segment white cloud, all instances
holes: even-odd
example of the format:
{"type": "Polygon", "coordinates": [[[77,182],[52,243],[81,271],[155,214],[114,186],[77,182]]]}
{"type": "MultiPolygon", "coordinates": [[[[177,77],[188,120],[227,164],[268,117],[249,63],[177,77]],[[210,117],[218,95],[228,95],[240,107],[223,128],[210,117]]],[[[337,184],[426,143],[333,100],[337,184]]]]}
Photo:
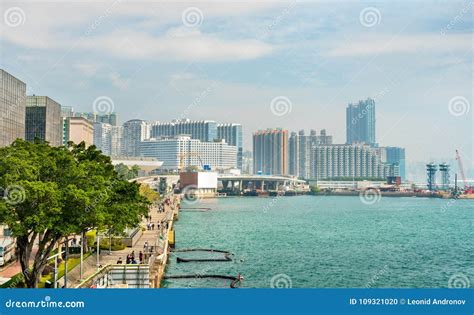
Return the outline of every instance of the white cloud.
{"type": "Polygon", "coordinates": [[[86,76],[90,77],[96,74],[100,66],[96,64],[84,63],[76,63],[72,66],[78,71],[86,76]]]}
{"type": "Polygon", "coordinates": [[[271,53],[274,48],[270,45],[260,41],[250,39],[232,40],[220,39],[210,35],[204,34],[196,30],[188,32],[173,33],[162,36],[154,36],[141,32],[124,30],[122,31],[115,31],[109,34],[86,39],[78,43],[77,47],[90,50],[95,50],[99,52],[105,52],[114,56],[122,58],[139,59],[159,59],[193,61],[215,61],[249,59],[257,58],[271,53]]]}
{"type": "Polygon", "coordinates": [[[405,53],[434,52],[468,51],[472,49],[472,35],[468,34],[437,35],[428,34],[430,35],[405,35],[401,36],[385,35],[368,36],[353,38],[350,42],[339,40],[332,42],[327,49],[323,51],[323,55],[333,57],[345,57],[362,55],[395,54],[405,53]]]}
{"type": "Polygon", "coordinates": [[[109,75],[109,78],[114,86],[118,88],[123,90],[128,89],[128,88],[130,84],[130,79],[128,79],[122,78],[120,74],[114,72],[109,75]]]}

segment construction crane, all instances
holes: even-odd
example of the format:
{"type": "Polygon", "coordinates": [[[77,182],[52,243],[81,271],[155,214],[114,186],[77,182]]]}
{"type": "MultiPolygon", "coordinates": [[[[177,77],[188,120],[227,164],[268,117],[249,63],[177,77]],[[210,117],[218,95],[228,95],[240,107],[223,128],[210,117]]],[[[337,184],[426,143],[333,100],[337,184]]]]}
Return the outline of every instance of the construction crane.
{"type": "Polygon", "coordinates": [[[180,153],[179,156],[179,169],[181,172],[185,168],[184,165],[184,158],[187,157],[196,157],[198,158],[201,165],[201,169],[203,169],[204,168],[200,154],[196,152],[189,152],[187,153],[180,153]]]}
{"type": "Polygon", "coordinates": [[[474,194],[474,188],[470,187],[467,182],[462,161],[461,156],[458,150],[456,150],[456,159],[458,162],[458,166],[460,174],[464,184],[464,193],[467,194],[474,194]]]}

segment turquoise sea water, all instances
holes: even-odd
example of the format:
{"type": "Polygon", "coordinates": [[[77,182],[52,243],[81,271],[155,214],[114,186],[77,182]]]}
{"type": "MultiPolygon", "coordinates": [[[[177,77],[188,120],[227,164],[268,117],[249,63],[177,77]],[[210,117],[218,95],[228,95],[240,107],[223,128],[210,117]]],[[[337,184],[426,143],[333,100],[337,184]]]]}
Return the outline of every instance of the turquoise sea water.
{"type": "MultiPolygon", "coordinates": [[[[474,253],[473,249],[474,201],[413,198],[395,198],[383,197],[373,205],[364,204],[358,197],[310,196],[272,198],[246,197],[234,197],[204,200],[191,204],[183,203],[179,219],[176,223],[176,248],[210,248],[230,251],[235,254],[233,262],[208,262],[176,263],[176,257],[193,258],[223,257],[217,253],[172,253],[166,275],[207,274],[236,275],[240,273],[244,278],[243,287],[262,287],[281,286],[329,288],[334,287],[408,287],[412,288],[431,287],[447,287],[450,280],[453,285],[474,285],[474,253]],[[207,207],[213,210],[203,212],[185,209],[207,207]]],[[[171,279],[164,282],[164,287],[228,287],[228,280],[199,279],[171,279]]]]}

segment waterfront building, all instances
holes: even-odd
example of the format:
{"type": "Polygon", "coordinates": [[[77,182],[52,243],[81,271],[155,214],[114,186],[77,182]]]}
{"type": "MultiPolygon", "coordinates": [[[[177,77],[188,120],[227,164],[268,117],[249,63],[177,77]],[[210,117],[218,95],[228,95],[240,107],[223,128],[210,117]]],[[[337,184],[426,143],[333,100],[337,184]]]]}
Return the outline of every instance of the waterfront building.
{"type": "Polygon", "coordinates": [[[332,136],[327,135],[325,129],[322,129],[319,136],[315,130],[310,130],[310,135],[305,135],[305,131],[301,130],[297,133],[293,131],[289,139],[289,174],[302,178],[309,179],[312,175],[311,171],[313,167],[312,161],[314,161],[312,148],[319,145],[332,145],[332,136]]]}
{"type": "Polygon", "coordinates": [[[346,110],[346,144],[363,143],[368,144],[372,146],[376,146],[375,126],[376,122],[375,113],[375,101],[369,98],[368,99],[359,101],[358,104],[349,104],[346,110]]]}
{"type": "Polygon", "coordinates": [[[33,141],[37,138],[43,141],[47,141],[52,146],[60,146],[63,142],[63,131],[61,115],[61,105],[47,96],[27,96],[26,101],[25,128],[25,139],[28,141],[33,141]]]}
{"type": "Polygon", "coordinates": [[[123,155],[130,157],[135,157],[140,156],[140,143],[146,139],[150,139],[150,125],[146,121],[138,119],[134,119],[128,121],[123,124],[123,134],[122,143],[123,155]]]}
{"type": "Polygon", "coordinates": [[[152,124],[150,137],[153,138],[166,137],[182,135],[189,135],[193,139],[197,139],[201,141],[209,142],[218,139],[217,122],[210,120],[193,121],[188,119],[182,119],[180,120],[174,120],[171,122],[156,122],[152,124]]]}
{"type": "Polygon", "coordinates": [[[253,174],[253,155],[251,151],[246,151],[243,153],[242,164],[242,174],[253,174]]]}
{"type": "Polygon", "coordinates": [[[11,144],[16,138],[25,138],[25,122],[26,100],[26,84],[17,78],[0,68],[0,147],[7,146],[11,144]]]}
{"type": "Polygon", "coordinates": [[[406,167],[405,152],[405,148],[397,147],[384,147],[385,151],[386,159],[382,161],[391,164],[393,164],[396,169],[398,167],[399,176],[404,180],[406,179],[406,167]]]}
{"type": "Polygon", "coordinates": [[[204,142],[197,139],[193,139],[189,136],[175,136],[173,137],[151,138],[140,143],[140,149],[141,156],[148,157],[153,157],[164,162],[162,169],[169,171],[176,171],[191,167],[196,167],[200,169],[208,168],[219,171],[236,168],[237,164],[237,147],[229,145],[224,141],[204,142]]]}
{"type": "Polygon", "coordinates": [[[84,117],[66,117],[68,128],[68,133],[66,139],[68,140],[65,142],[71,141],[76,144],[83,142],[85,143],[86,147],[91,146],[94,142],[94,127],[92,123],[84,117]]]}
{"type": "Polygon", "coordinates": [[[338,144],[334,145],[322,145],[314,147],[314,167],[312,171],[312,178],[317,179],[357,178],[377,178],[384,179],[390,175],[390,168],[388,164],[382,162],[376,149],[364,144],[338,144]]]}
{"type": "Polygon", "coordinates": [[[268,129],[258,131],[253,134],[253,170],[254,174],[279,175],[288,175],[288,131],[281,129],[268,129]]]}
{"type": "Polygon", "coordinates": [[[230,123],[228,124],[217,124],[217,138],[224,141],[230,145],[237,147],[237,168],[242,170],[243,164],[243,145],[242,124],[230,123]]]}

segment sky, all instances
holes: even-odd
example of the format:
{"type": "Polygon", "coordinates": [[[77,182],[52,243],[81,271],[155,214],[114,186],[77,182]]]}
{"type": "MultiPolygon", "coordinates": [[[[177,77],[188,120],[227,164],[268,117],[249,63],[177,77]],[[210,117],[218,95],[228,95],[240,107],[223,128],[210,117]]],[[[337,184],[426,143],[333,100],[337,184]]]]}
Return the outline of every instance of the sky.
{"type": "Polygon", "coordinates": [[[279,127],[294,131],[301,129],[326,129],[336,143],[345,143],[345,109],[348,103],[371,97],[376,101],[377,141],[380,145],[405,147],[408,161],[426,162],[452,159],[456,148],[460,150],[467,168],[474,166],[473,49],[473,23],[474,1],[376,1],[372,2],[350,1],[238,1],[194,1],[36,1],[1,1],[2,22],[0,27],[1,67],[26,83],[30,94],[47,95],[65,106],[72,106],[77,111],[117,112],[121,122],[135,118],[164,121],[180,118],[201,119],[241,123],[244,130],[244,148],[251,149],[251,133],[257,129],[279,127]]]}

